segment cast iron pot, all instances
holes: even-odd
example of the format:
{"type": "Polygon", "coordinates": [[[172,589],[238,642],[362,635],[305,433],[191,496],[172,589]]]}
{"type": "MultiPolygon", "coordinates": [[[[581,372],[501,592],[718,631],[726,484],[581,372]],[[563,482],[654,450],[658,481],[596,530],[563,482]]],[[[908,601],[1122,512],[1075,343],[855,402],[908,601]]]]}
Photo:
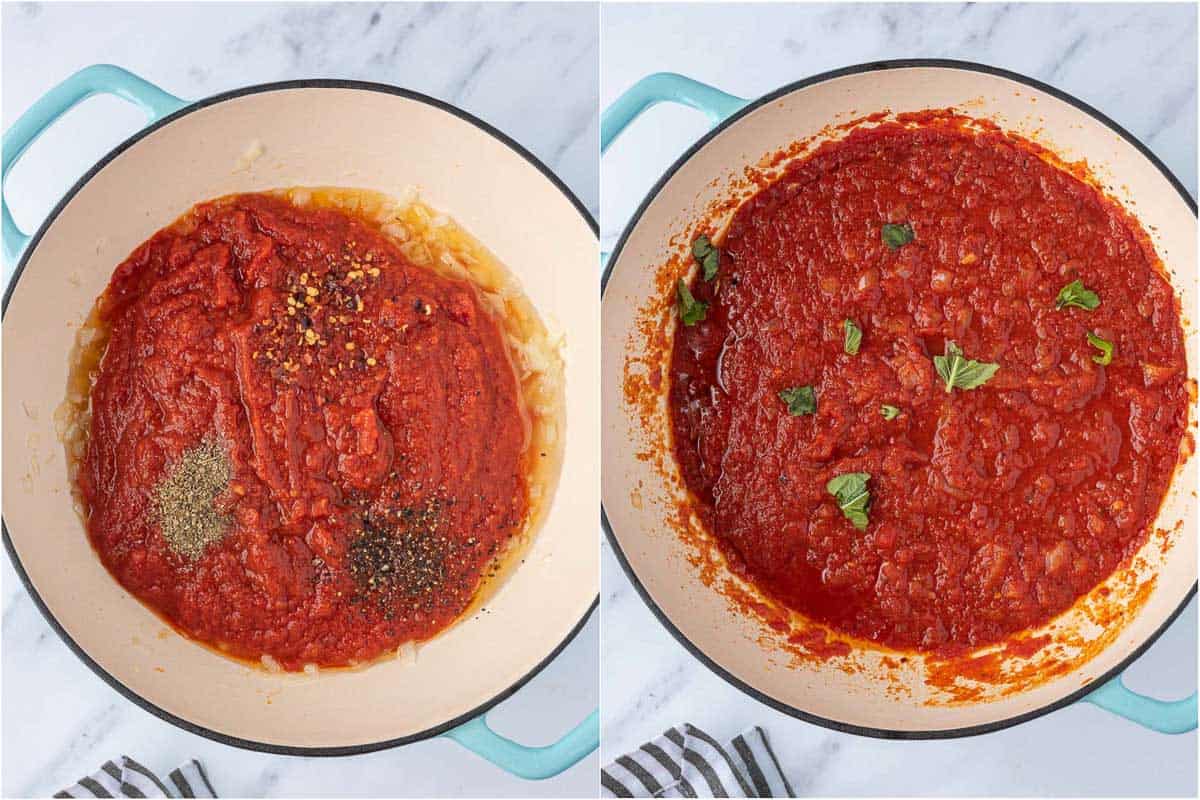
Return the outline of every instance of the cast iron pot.
{"type": "MultiPolygon", "coordinates": [[[[1149,596],[1121,622],[1118,634],[1066,674],[1005,689],[983,687],[978,699],[946,703],[928,683],[923,659],[915,658],[899,671],[884,663],[882,651],[858,647],[852,655],[860,671],[846,674],[835,660],[794,663],[779,650],[760,642],[764,628],[704,583],[689,556],[696,553],[674,530],[672,520],[683,497],[672,456],[666,473],[636,454],[669,442],[664,380],[653,419],[646,426],[623,390],[626,360],[633,356],[664,366],[660,350],[641,333],[639,311],[656,297],[655,271],[675,251],[670,240],[761,158],[871,111],[958,107],[1011,131],[1033,133],[1070,161],[1084,158],[1151,233],[1181,300],[1184,320],[1200,319],[1200,280],[1196,267],[1196,205],[1177,180],[1145,146],[1095,109],[1049,86],[1017,74],[977,64],[938,60],[906,60],[864,64],[810,77],[750,102],[675,74],[653,74],[632,87],[603,114],[602,149],[650,105],[670,100],[705,112],[714,128],[687,150],[655,184],[625,228],[611,256],[603,280],[601,369],[603,408],[602,499],[607,536],[626,574],[657,618],[698,659],[737,688],[780,711],[840,731],[886,738],[939,738],[979,734],[1014,725],[1082,699],[1162,732],[1182,732],[1196,728],[1197,696],[1169,703],[1128,691],[1118,677],[1175,619],[1196,591],[1197,502],[1190,489],[1197,485],[1200,467],[1193,457],[1178,472],[1156,523],[1172,535],[1151,538],[1128,569],[1118,570],[1105,585],[1118,588],[1141,587],[1149,596]]],[[[1089,622],[1084,611],[1090,602],[1103,602],[1098,589],[1046,630],[1057,642],[1071,635],[1099,643],[1107,631],[1089,622]]],[[[1200,332],[1186,321],[1186,348],[1193,375],[1200,358],[1200,332]]],[[[731,575],[721,565],[718,581],[731,575]]]]}
{"type": "Polygon", "coordinates": [[[96,92],[118,95],[145,110],[150,124],[110,152],[74,185],[32,237],[21,234],[3,207],[4,254],[17,268],[3,301],[4,541],[15,568],[50,625],[92,670],[131,701],[184,729],[231,745],[289,755],[347,755],[382,749],[444,734],[512,773],[533,779],[552,776],[589,754],[598,744],[597,713],[549,747],[527,748],[491,732],[483,715],[526,683],[572,639],[598,602],[598,555],[592,527],[598,495],[597,397],[592,389],[598,358],[596,297],[578,277],[595,268],[596,225],[579,201],[549,170],[510,138],[451,105],[396,87],[347,81],[313,80],[259,85],[188,103],[119,68],[99,64],[82,70],[45,94],[3,136],[4,175],[35,138],[65,112],[96,92]],[[524,561],[488,601],[488,613],[471,615],[421,647],[415,660],[391,659],[360,670],[305,675],[273,674],[226,659],[176,634],[111,578],[94,554],[72,506],[62,448],[55,436],[52,414],[64,397],[72,334],[117,265],[133,248],[198,202],[222,195],[294,185],[338,185],[397,194],[415,184],[427,202],[453,216],[514,271],[545,320],[566,326],[567,428],[562,479],[546,520],[524,561]],[[248,166],[242,156],[257,141],[265,152],[248,166]]]}

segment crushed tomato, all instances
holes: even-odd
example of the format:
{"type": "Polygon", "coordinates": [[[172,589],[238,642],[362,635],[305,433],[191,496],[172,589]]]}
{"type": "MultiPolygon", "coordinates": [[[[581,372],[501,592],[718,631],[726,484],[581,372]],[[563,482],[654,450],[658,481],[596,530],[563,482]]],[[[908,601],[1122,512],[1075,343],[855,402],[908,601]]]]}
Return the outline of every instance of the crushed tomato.
{"type": "Polygon", "coordinates": [[[102,561],[122,585],[189,636],[248,660],[268,656],[286,668],[358,664],[444,628],[467,608],[483,577],[526,518],[525,456],[530,429],[504,331],[473,285],[411,265],[377,225],[335,209],[302,208],[268,195],[238,195],[197,206],[178,223],[155,234],[117,268],[97,308],[110,337],[95,377],[89,445],[77,479],[89,513],[87,531],[102,561]],[[206,441],[219,441],[231,460],[230,488],[217,501],[229,524],[224,537],[193,560],[170,550],[152,513],[150,495],[186,451],[206,441]]]}
{"type": "Polygon", "coordinates": [[[700,515],[737,572],[792,609],[850,635],[900,649],[944,650],[989,644],[1060,614],[1138,550],[1152,525],[1178,463],[1188,404],[1184,342],[1177,302],[1143,231],[1118,205],[1017,138],[929,120],[926,124],[885,123],[825,144],[745,203],[730,223],[716,280],[692,279],[691,293],[709,306],[704,321],[675,330],[669,388],[675,454],[700,515]],[[947,391],[932,362],[951,340],[971,359],[1000,364],[997,374],[977,389],[947,391]],[[825,488],[831,477],[852,472],[870,473],[869,524],[858,531],[825,488]],[[1056,309],[1058,291],[1077,278],[1101,296],[1096,310],[1056,309]],[[778,393],[808,384],[815,389],[816,413],[792,417],[778,393]],[[893,249],[883,242],[882,227],[909,223],[916,238],[893,249]],[[1115,357],[1106,367],[1094,362],[1088,332],[1115,343],[1115,357]],[[846,318],[864,330],[857,355],[843,352],[846,318]],[[883,404],[901,411],[885,419],[883,404]]]}

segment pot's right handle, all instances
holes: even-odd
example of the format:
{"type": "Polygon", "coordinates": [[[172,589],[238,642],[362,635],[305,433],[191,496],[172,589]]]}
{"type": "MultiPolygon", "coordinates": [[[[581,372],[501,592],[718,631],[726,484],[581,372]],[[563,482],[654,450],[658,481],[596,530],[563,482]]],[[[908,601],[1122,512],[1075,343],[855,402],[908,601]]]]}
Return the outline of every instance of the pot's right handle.
{"type": "Polygon", "coordinates": [[[675,73],[656,73],[643,78],[626,91],[603,112],[601,123],[601,152],[603,153],[628,125],[644,111],[660,102],[673,102],[694,108],[706,114],[714,127],[748,104],[749,100],[732,95],[705,84],[675,73]]]}
{"type": "Polygon", "coordinates": [[[551,745],[540,747],[532,747],[520,744],[496,733],[489,727],[483,714],[443,734],[464,747],[512,774],[528,780],[540,780],[555,776],[586,757],[598,747],[600,734],[599,711],[595,710],[574,728],[551,745]]]}
{"type": "Polygon", "coordinates": [[[0,170],[0,209],[4,259],[10,268],[19,259],[30,237],[17,227],[3,198],[3,186],[13,166],[33,142],[62,115],[92,95],[106,93],[120,97],[143,109],[150,124],[188,104],[128,71],[109,64],[98,64],[84,68],[67,78],[36,100],[4,134],[2,141],[2,166],[0,170]]]}
{"type": "Polygon", "coordinates": [[[1085,697],[1085,701],[1138,724],[1161,733],[1174,734],[1186,733],[1197,728],[1197,694],[1193,693],[1190,697],[1173,701],[1163,701],[1134,692],[1124,685],[1122,676],[1118,676],[1085,697]]]}

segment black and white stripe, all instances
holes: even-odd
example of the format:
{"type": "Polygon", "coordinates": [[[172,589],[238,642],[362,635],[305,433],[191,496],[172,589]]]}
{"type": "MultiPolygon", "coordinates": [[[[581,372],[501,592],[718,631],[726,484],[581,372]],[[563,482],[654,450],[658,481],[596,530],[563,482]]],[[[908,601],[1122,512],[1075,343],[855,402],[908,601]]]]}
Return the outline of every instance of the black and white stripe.
{"type": "Polygon", "coordinates": [[[119,762],[108,761],[94,774],[80,779],[77,783],[53,795],[56,798],[217,798],[216,793],[201,765],[194,759],[169,773],[166,782],[138,762],[127,756],[122,756],[119,762]]]}
{"type": "Polygon", "coordinates": [[[617,759],[601,770],[601,792],[603,797],[650,797],[663,798],[730,797],[767,798],[795,796],[782,772],[761,728],[755,727],[738,736],[725,747],[705,732],[688,723],[679,728],[671,728],[660,737],[617,759]]]}

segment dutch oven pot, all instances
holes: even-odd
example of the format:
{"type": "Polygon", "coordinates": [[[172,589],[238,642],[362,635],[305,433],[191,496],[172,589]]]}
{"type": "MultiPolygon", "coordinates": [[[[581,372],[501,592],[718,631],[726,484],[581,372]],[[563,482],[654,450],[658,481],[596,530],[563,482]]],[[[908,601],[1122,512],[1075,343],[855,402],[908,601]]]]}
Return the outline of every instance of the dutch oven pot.
{"type": "MultiPolygon", "coordinates": [[[[1182,732],[1196,728],[1197,695],[1169,703],[1132,693],[1118,677],[1173,621],[1196,591],[1197,500],[1188,489],[1196,486],[1200,467],[1194,457],[1177,473],[1156,525],[1175,532],[1168,545],[1152,535],[1126,577],[1154,584],[1146,601],[1110,644],[1069,672],[1005,695],[955,703],[933,702],[920,671],[903,671],[899,692],[876,651],[861,647],[853,654],[874,667],[849,675],[831,662],[793,664],[757,641],[763,630],[755,620],[731,611],[726,599],[704,584],[670,521],[680,498],[678,486],[636,453],[667,439],[649,435],[622,390],[626,357],[651,352],[636,330],[637,311],[656,294],[655,271],[673,252],[670,239],[689,220],[699,219],[710,202],[723,196],[722,187],[767,155],[872,111],[959,107],[1015,131],[1035,130],[1070,162],[1085,157],[1137,214],[1169,269],[1187,321],[1200,319],[1200,278],[1196,266],[1196,205],[1180,184],[1145,146],[1095,109],[1049,86],[1013,73],[976,64],[935,60],[909,60],[864,64],[815,76],[750,102],[675,74],[653,74],[630,88],[602,116],[602,147],[606,148],[644,109],[663,101],[683,104],[706,113],[714,127],[686,151],[654,185],[622,233],[605,272],[602,304],[603,502],[605,530],[620,563],[650,609],[683,646],[717,674],[751,696],[783,712],[836,730],[886,738],[938,738],[977,734],[1011,726],[1082,699],[1161,732],[1182,732]]],[[[1192,322],[1185,322],[1188,362],[1200,365],[1200,335],[1192,322]]],[[[1059,620],[1094,640],[1099,634],[1075,618],[1077,607],[1059,620]]],[[[665,402],[660,402],[652,426],[666,426],[665,402]]]]}
{"type": "Polygon", "coordinates": [[[112,65],[85,68],[44,95],[3,136],[4,175],[31,142],[63,113],[94,93],[116,94],[146,111],[150,124],[106,155],[74,185],[32,237],[20,233],[3,207],[4,254],[17,268],[3,301],[4,541],[17,572],[52,627],[93,671],[130,700],[179,727],[231,745],[290,755],[343,755],[367,752],[444,734],[514,774],[530,778],[550,777],[583,758],[599,744],[596,712],[552,746],[524,747],[490,731],[483,715],[526,683],[570,641],[598,602],[598,556],[592,525],[598,495],[595,376],[598,357],[596,303],[582,276],[595,267],[596,224],[576,198],[543,164],[499,131],[445,103],[395,87],[346,81],[312,80],[252,86],[189,104],[112,65]],[[224,658],[175,633],[113,580],[95,556],[71,503],[62,449],[55,436],[52,415],[64,395],[73,331],[67,323],[81,321],[116,266],[137,245],[197,203],[220,195],[294,185],[340,185],[398,194],[414,184],[430,204],[455,217],[515,272],[544,319],[566,323],[567,438],[561,482],[547,518],[524,561],[488,601],[488,613],[470,615],[419,648],[416,659],[391,659],[364,669],[275,675],[224,658]],[[234,166],[256,141],[265,151],[248,169],[234,166]],[[42,462],[31,475],[30,458],[42,462]]]}

